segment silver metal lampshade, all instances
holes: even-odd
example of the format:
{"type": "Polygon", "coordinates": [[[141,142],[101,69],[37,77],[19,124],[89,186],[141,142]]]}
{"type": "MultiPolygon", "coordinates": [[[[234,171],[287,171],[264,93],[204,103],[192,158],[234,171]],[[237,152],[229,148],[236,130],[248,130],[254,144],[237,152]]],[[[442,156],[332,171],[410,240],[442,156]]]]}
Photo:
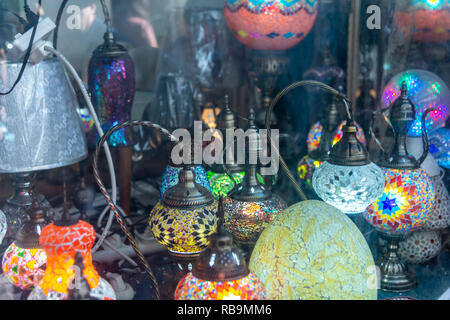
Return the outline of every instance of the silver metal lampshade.
{"type": "MultiPolygon", "coordinates": [[[[14,90],[8,95],[0,97],[0,173],[8,173],[29,172],[50,169],[67,166],[78,162],[86,158],[88,154],[85,135],[82,126],[81,120],[77,112],[78,103],[73,89],[63,67],[56,58],[51,58],[34,65],[30,64],[26,67],[22,78],[14,90]]],[[[21,67],[21,63],[10,63],[2,62],[0,66],[0,90],[5,91],[11,87],[16,79],[21,67]]]]}

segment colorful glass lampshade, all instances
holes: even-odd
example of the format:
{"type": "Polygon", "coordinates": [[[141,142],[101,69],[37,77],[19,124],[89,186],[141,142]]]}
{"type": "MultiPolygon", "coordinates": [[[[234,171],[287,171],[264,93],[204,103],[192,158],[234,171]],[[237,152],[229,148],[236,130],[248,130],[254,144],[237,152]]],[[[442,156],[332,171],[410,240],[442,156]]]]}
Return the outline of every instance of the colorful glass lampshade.
{"type": "Polygon", "coordinates": [[[368,153],[364,146],[357,138],[357,128],[351,119],[343,128],[343,137],[331,150],[328,159],[314,171],[312,182],[313,187],[319,197],[327,203],[334,206],[346,214],[355,214],[364,212],[367,207],[380,196],[384,186],[384,177],[379,167],[370,161],[368,153]]]}
{"type": "Polygon", "coordinates": [[[368,299],[375,300],[377,296],[376,283],[370,279],[376,279],[375,270],[370,271],[374,263],[371,251],[364,237],[353,222],[344,214],[334,207],[320,201],[303,201],[279,213],[272,223],[263,231],[253,251],[250,261],[249,267],[262,281],[266,289],[268,299],[277,300],[325,300],[368,299]],[[367,285],[373,282],[373,286],[367,285]]]}
{"type": "MultiPolygon", "coordinates": [[[[180,173],[183,167],[178,167],[170,164],[166,166],[166,167],[163,173],[160,189],[160,195],[161,199],[167,190],[172,187],[178,184],[179,180],[178,179],[180,173]]],[[[195,176],[195,182],[199,184],[205,188],[209,191],[211,191],[210,183],[208,179],[208,175],[206,171],[202,165],[199,165],[192,168],[194,172],[195,176]]]]}
{"type": "Polygon", "coordinates": [[[162,198],[151,211],[149,219],[149,226],[156,240],[168,249],[170,254],[176,258],[196,259],[200,252],[208,246],[210,235],[216,231],[218,222],[217,211],[217,204],[212,195],[207,189],[196,182],[194,170],[189,166],[180,170],[177,184],[173,187],[169,188],[162,198]]]}
{"type": "Polygon", "coordinates": [[[442,79],[433,73],[423,70],[412,69],[401,73],[393,77],[386,86],[382,96],[384,107],[389,107],[401,94],[401,83],[406,82],[408,89],[408,97],[414,102],[416,110],[416,118],[408,134],[411,136],[422,136],[422,126],[421,119],[424,112],[429,109],[436,108],[437,110],[431,112],[426,120],[427,133],[431,134],[435,130],[444,125],[450,113],[450,90],[442,79]]]}
{"type": "Polygon", "coordinates": [[[399,9],[394,14],[394,20],[405,36],[410,37],[415,41],[426,42],[433,42],[446,41],[450,39],[450,3],[446,0],[415,0],[413,1],[407,1],[403,2],[399,9]]]}
{"type": "Polygon", "coordinates": [[[432,259],[438,255],[442,248],[442,241],[440,231],[436,230],[420,230],[413,233],[407,238],[399,243],[399,254],[401,258],[405,261],[412,263],[418,264],[426,262],[432,259]]]}
{"type": "Polygon", "coordinates": [[[315,169],[316,169],[324,162],[322,161],[314,159],[310,157],[312,156],[306,155],[300,161],[297,166],[297,171],[299,178],[307,184],[310,185],[312,184],[312,179],[315,169]]]}
{"type": "MultiPolygon", "coordinates": [[[[275,197],[269,189],[258,181],[257,176],[257,172],[258,155],[261,145],[259,139],[256,146],[252,146],[250,143],[246,143],[248,152],[248,156],[245,174],[243,182],[234,188],[227,198],[224,199],[224,208],[225,212],[224,223],[224,228],[233,235],[235,242],[252,246],[257,240],[259,236],[266,226],[271,222],[278,212],[286,208],[286,204],[280,197],[275,197]],[[253,155],[256,159],[255,164],[249,163],[248,159],[253,155]]],[[[249,127],[247,131],[253,130],[256,135],[257,129],[254,122],[255,116],[253,109],[251,108],[249,118],[249,127]]]]}
{"type": "Polygon", "coordinates": [[[64,300],[68,298],[70,286],[75,277],[83,277],[89,284],[91,297],[103,300],[115,300],[116,298],[114,290],[108,282],[99,276],[93,265],[91,252],[95,239],[95,231],[92,225],[86,222],[80,220],[74,224],[64,225],[59,225],[52,223],[44,228],[41,233],[40,244],[47,254],[47,265],[44,276],[39,286],[33,290],[28,298],[30,300],[64,300]],[[74,266],[76,253],[82,254],[84,268],[82,272],[78,272],[74,266]]]}
{"type": "MultiPolygon", "coordinates": [[[[320,122],[316,122],[311,128],[308,134],[307,139],[307,145],[308,153],[311,153],[319,148],[320,143],[322,134],[323,128],[322,124],[320,122]]],[[[336,132],[336,134],[332,142],[332,146],[333,146],[340,141],[343,135],[343,131],[342,130],[346,123],[344,120],[339,126],[336,132]]],[[[367,141],[363,130],[361,126],[357,123],[355,123],[357,130],[357,138],[362,144],[366,145],[367,141]]]]}
{"type": "Polygon", "coordinates": [[[35,199],[32,210],[29,215],[29,220],[22,224],[18,232],[15,236],[15,241],[8,247],[3,256],[2,263],[3,272],[13,284],[23,290],[32,289],[40,284],[45,272],[45,265],[47,261],[47,257],[45,251],[40,247],[39,239],[41,231],[48,223],[48,213],[40,208],[37,199],[35,199]]]}
{"type": "MultiPolygon", "coordinates": [[[[220,227],[218,232],[212,235],[209,245],[200,255],[193,268],[192,272],[184,276],[178,284],[175,293],[175,300],[264,300],[266,296],[264,287],[261,281],[248,269],[247,264],[240,249],[234,245],[232,236],[220,227]]],[[[219,204],[219,215],[223,218],[223,206],[219,204]]]]}
{"type": "Polygon", "coordinates": [[[430,152],[433,156],[437,162],[439,166],[445,168],[450,169],[450,129],[444,128],[440,128],[430,134],[429,142],[430,146],[430,152]]]}
{"type": "MultiPolygon", "coordinates": [[[[89,63],[88,72],[88,84],[92,102],[98,113],[102,123],[102,127],[105,132],[117,124],[130,120],[135,90],[135,74],[133,61],[127,51],[124,47],[116,43],[114,35],[111,31],[104,34],[104,43],[95,49],[89,63]]],[[[115,132],[110,138],[108,142],[112,147],[125,147],[135,145],[135,139],[133,131],[131,127],[127,127],[115,132]]]]}
{"type": "Polygon", "coordinates": [[[296,45],[304,39],[311,30],[317,17],[318,7],[318,0],[226,0],[224,11],[227,25],[234,35],[245,45],[253,49],[260,50],[286,50],[296,45]]]}
{"type": "Polygon", "coordinates": [[[435,205],[434,209],[430,215],[425,223],[424,228],[426,230],[437,230],[444,229],[450,226],[450,197],[447,189],[445,185],[443,180],[443,176],[435,176],[431,178],[435,193],[435,205]]]}

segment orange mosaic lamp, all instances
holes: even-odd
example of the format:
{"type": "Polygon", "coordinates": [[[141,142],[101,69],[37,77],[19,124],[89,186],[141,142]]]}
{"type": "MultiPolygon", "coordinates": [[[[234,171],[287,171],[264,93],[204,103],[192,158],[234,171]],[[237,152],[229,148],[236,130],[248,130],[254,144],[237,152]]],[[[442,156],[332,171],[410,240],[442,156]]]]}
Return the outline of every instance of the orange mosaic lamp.
{"type": "Polygon", "coordinates": [[[41,246],[45,251],[47,255],[47,265],[45,273],[41,283],[39,287],[32,291],[28,299],[33,300],[64,300],[68,298],[69,291],[72,281],[78,276],[82,276],[87,282],[91,290],[90,294],[92,298],[104,300],[115,300],[115,293],[110,284],[100,277],[93,265],[91,252],[95,239],[95,232],[93,226],[84,221],[80,220],[72,225],[58,225],[53,223],[45,227],[42,231],[40,239],[41,246]],[[83,270],[81,275],[78,269],[74,267],[76,253],[79,253],[83,259],[83,270]]]}

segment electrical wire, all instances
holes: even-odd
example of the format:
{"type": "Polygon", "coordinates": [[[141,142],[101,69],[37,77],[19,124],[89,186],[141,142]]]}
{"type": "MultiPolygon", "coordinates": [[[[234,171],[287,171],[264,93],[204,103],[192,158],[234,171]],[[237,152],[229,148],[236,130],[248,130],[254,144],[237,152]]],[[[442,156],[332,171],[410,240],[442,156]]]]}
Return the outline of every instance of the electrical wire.
{"type": "MultiPolygon", "coordinates": [[[[137,267],[138,265],[137,263],[128,256],[113,246],[109,241],[105,239],[104,242],[104,244],[110,248],[112,250],[118,254],[130,263],[132,266],[137,267]]],[[[98,236],[102,236],[97,233],[96,234],[98,236]]]]}
{"type": "Polygon", "coordinates": [[[317,86],[335,95],[343,100],[345,104],[347,111],[347,115],[350,120],[353,120],[349,104],[349,100],[344,94],[333,88],[321,82],[316,81],[312,80],[305,80],[303,81],[298,81],[293,83],[282,90],[276,96],[271,102],[266,112],[265,122],[268,138],[272,146],[272,148],[276,153],[283,170],[293,185],[297,193],[303,201],[309,200],[308,199],[300,186],[290,171],[290,170],[272,139],[270,128],[270,123],[272,112],[274,108],[282,97],[292,90],[299,87],[308,86],[317,86]]]}
{"type": "Polygon", "coordinates": [[[138,258],[144,267],[152,282],[156,292],[157,300],[160,296],[158,283],[148,263],[140,250],[136,241],[131,234],[120,214],[115,201],[112,201],[110,196],[100,177],[97,164],[100,151],[102,147],[112,134],[121,129],[131,126],[144,126],[157,129],[162,133],[168,136],[172,142],[179,142],[179,140],[168,131],[160,126],[148,121],[128,121],[119,124],[111,128],[107,132],[98,142],[93,160],[93,167],[94,177],[101,191],[115,215],[120,227],[127,237],[138,258]]]}
{"type": "MultiPolygon", "coordinates": [[[[96,113],[89,96],[80,77],[78,75],[76,71],[67,59],[57,50],[50,46],[45,46],[44,49],[56,55],[58,58],[66,67],[70,72],[74,78],[82,93],[95,124],[97,130],[100,137],[104,135],[103,129],[101,128],[99,120],[96,113]]],[[[110,173],[110,178],[112,187],[112,200],[115,204],[117,200],[117,192],[116,179],[114,167],[110,150],[108,144],[105,144],[104,147],[105,152],[110,173]]],[[[91,252],[97,251],[106,237],[112,224],[113,219],[115,214],[111,210],[107,224],[101,236],[97,242],[91,252]]]]}
{"type": "Polygon", "coordinates": [[[56,19],[56,27],[54,31],[53,38],[53,46],[56,51],[57,49],[58,34],[60,23],[64,9],[68,1],[69,0],[63,0],[59,8],[56,19]]]}
{"type": "Polygon", "coordinates": [[[25,6],[25,10],[27,13],[27,17],[29,18],[34,14],[36,17],[34,22],[34,26],[32,32],[29,44],[25,55],[22,62],[22,65],[17,78],[12,87],[6,92],[0,92],[0,95],[7,95],[11,93],[20,81],[22,77],[31,54],[32,48],[34,42],[35,36],[37,29],[40,15],[39,14],[39,8],[41,8],[41,4],[42,0],[39,0],[39,6],[36,14],[32,13],[28,6],[26,4],[25,6]]]}

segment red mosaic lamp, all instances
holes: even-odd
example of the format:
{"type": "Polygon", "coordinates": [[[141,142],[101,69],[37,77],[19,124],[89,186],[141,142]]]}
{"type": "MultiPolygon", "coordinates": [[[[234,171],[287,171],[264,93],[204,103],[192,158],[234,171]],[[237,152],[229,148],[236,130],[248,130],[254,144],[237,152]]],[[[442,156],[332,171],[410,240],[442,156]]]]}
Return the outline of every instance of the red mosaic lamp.
{"type": "Polygon", "coordinates": [[[115,300],[116,298],[114,290],[108,282],[100,277],[93,265],[91,251],[96,237],[94,227],[87,222],[80,220],[75,222],[64,219],[56,223],[52,223],[44,228],[41,233],[40,240],[40,244],[47,254],[47,265],[45,273],[40,286],[33,290],[28,299],[31,300],[67,300],[69,297],[69,290],[73,289],[72,284],[79,276],[87,282],[90,288],[90,295],[92,299],[109,300],[115,300]],[[83,268],[81,269],[75,265],[77,254],[81,255],[83,268]]]}

